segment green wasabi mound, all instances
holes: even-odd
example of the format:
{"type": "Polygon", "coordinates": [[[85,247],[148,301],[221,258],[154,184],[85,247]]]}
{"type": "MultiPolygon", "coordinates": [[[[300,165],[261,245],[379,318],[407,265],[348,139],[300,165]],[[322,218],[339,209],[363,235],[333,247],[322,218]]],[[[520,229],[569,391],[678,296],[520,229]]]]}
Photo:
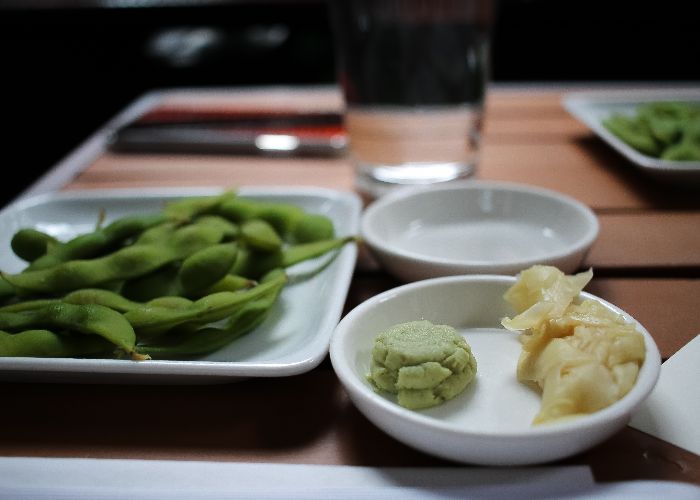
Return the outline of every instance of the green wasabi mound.
{"type": "Polygon", "coordinates": [[[414,321],[396,325],[381,333],[376,337],[372,352],[369,381],[377,391],[385,391],[397,395],[398,404],[409,409],[422,409],[438,405],[460,394],[474,378],[477,370],[477,363],[467,342],[449,325],[435,325],[428,321],[414,321]]]}

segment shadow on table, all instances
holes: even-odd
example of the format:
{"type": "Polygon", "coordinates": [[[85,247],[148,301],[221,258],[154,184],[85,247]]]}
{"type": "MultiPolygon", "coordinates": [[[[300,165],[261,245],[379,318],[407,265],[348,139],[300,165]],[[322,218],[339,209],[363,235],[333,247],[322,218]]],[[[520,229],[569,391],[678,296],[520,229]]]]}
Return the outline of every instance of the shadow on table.
{"type": "Polygon", "coordinates": [[[640,196],[659,209],[683,209],[698,208],[700,204],[700,184],[691,185],[682,183],[672,182],[666,179],[654,176],[638,167],[612,149],[595,136],[582,136],[574,139],[574,143],[587,155],[593,158],[594,163],[609,171],[622,183],[632,189],[640,196]]]}
{"type": "Polygon", "coordinates": [[[338,407],[338,386],[333,377],[312,375],[271,379],[253,379],[225,385],[183,386],[72,385],[64,384],[0,384],[5,411],[0,417],[0,454],[30,456],[38,453],[77,456],[118,457],[135,454],[147,458],[170,458],[175,455],[182,459],[238,457],[250,454],[260,457],[283,455],[290,451],[308,446],[328,431],[338,407]]]}

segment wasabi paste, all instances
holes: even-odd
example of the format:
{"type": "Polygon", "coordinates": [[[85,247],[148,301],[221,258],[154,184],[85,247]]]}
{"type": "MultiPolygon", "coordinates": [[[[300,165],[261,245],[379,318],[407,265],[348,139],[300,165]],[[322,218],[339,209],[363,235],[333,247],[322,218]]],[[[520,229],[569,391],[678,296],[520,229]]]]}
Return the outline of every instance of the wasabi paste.
{"type": "Polygon", "coordinates": [[[398,404],[409,409],[422,409],[438,405],[460,394],[475,377],[477,364],[470,347],[453,327],[446,325],[435,325],[428,321],[414,321],[393,326],[376,337],[372,353],[370,372],[368,379],[376,390],[396,394],[398,404]]]}

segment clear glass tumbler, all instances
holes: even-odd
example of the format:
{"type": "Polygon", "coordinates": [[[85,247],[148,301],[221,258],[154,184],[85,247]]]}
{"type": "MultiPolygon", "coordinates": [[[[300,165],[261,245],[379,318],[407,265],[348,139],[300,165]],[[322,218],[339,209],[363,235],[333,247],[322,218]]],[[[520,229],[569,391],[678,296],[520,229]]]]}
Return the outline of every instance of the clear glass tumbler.
{"type": "Polygon", "coordinates": [[[428,184],[467,178],[477,169],[484,102],[489,72],[489,32],[492,10],[491,0],[330,0],[330,11],[335,40],[337,72],[346,106],[344,120],[349,142],[349,153],[356,170],[356,187],[363,193],[375,198],[395,186],[428,184]]]}

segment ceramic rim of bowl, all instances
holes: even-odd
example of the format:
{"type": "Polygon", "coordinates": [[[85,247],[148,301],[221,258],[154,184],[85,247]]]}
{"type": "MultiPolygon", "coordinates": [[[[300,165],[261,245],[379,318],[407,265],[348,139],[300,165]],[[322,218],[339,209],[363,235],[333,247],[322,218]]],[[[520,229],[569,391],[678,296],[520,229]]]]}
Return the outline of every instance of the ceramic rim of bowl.
{"type": "Polygon", "coordinates": [[[487,271],[496,267],[505,268],[525,268],[535,264],[561,260],[580,253],[585,253],[598,237],[600,227],[597,217],[590,208],[573,198],[548,189],[516,183],[484,181],[461,181],[439,186],[402,188],[379,199],[368,206],[361,220],[361,229],[362,237],[369,246],[386,255],[394,255],[400,258],[428,263],[443,267],[469,268],[472,272],[487,271]],[[481,191],[485,189],[506,192],[514,192],[538,197],[573,209],[586,220],[586,231],[577,237],[577,241],[563,250],[544,253],[538,257],[532,257],[527,259],[487,263],[480,261],[461,260],[429,256],[422,253],[413,252],[387,244],[386,240],[373,229],[371,222],[383,210],[397,202],[423,194],[445,191],[481,191]]]}

